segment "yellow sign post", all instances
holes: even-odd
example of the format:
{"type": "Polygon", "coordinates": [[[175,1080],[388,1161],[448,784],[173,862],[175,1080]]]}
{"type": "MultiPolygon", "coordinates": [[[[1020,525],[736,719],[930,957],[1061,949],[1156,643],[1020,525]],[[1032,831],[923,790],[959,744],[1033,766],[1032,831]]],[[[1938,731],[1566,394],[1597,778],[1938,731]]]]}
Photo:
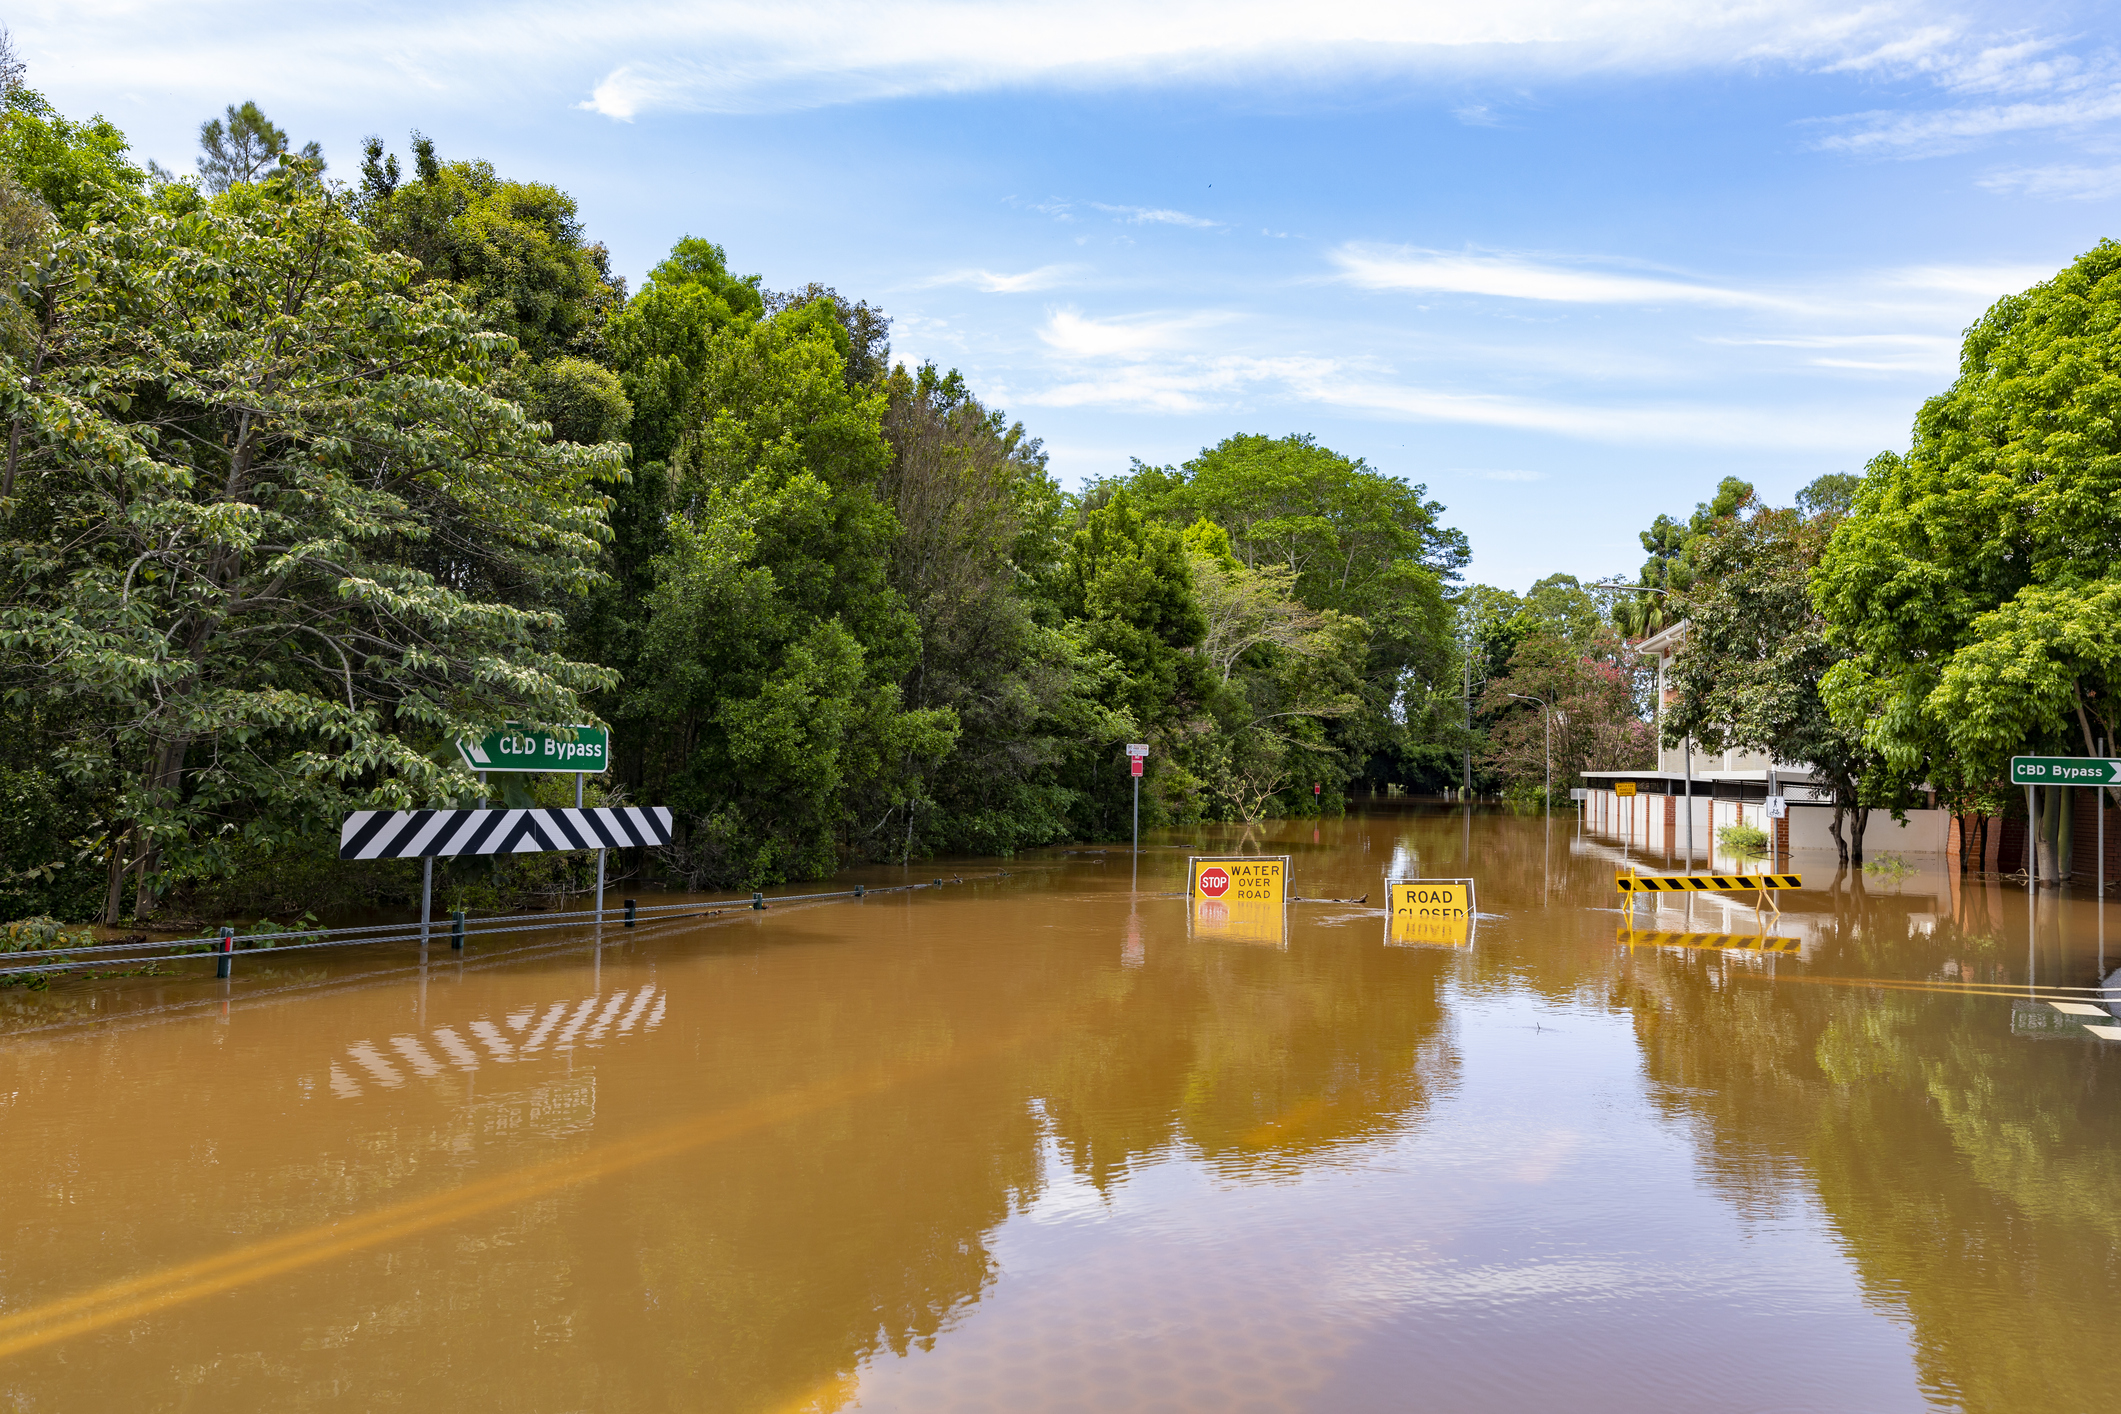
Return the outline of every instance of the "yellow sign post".
{"type": "Polygon", "coordinates": [[[1389,915],[1387,938],[1388,943],[1469,946],[1476,912],[1474,880],[1468,879],[1387,880],[1386,890],[1389,915]]]}
{"type": "Polygon", "coordinates": [[[1289,856],[1194,857],[1189,860],[1189,898],[1196,902],[1213,902],[1231,905],[1285,905],[1288,899],[1289,856]]]}

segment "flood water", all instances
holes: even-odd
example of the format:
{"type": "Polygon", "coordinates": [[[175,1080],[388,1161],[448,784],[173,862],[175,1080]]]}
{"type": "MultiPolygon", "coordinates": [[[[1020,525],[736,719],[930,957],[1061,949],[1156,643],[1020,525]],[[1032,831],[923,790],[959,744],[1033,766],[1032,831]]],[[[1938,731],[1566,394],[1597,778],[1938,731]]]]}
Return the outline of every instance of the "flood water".
{"type": "Polygon", "coordinates": [[[963,884],[653,926],[448,950],[242,955],[232,984],[190,974],[0,991],[0,1409],[663,1411],[1714,1410],[2086,1409],[2106,1400],[2121,1207],[2121,1045],[2053,1006],[2105,972],[2094,902],[1949,874],[1938,860],[1867,876],[1799,855],[1807,888],[1762,918],[1747,897],[1691,897],[1621,913],[1616,843],[1578,837],[1576,819],[1396,802],[1343,820],[1161,836],[1143,854],[1137,893],[1124,848],[920,867],[963,884]],[[1288,853],[1298,893],[1370,902],[1294,904],[1284,937],[1194,927],[1179,890],[1190,850],[1288,853]],[[1476,878],[1480,916],[1468,946],[1394,946],[1378,906],[1392,875],[1476,878]]]}

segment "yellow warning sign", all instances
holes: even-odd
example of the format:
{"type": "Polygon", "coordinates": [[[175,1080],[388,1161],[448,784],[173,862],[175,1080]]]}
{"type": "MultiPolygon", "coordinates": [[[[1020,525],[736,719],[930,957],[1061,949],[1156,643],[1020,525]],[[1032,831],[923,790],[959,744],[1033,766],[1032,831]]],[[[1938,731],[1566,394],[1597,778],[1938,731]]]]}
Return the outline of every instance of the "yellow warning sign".
{"type": "Polygon", "coordinates": [[[1285,905],[1288,897],[1289,856],[1195,857],[1189,860],[1189,897],[1197,902],[1285,905]]]}
{"type": "Polygon", "coordinates": [[[1189,928],[1196,939],[1285,947],[1287,942],[1287,909],[1282,903],[1270,901],[1225,902],[1221,900],[1198,898],[1189,907],[1189,928]]]}
{"type": "Polygon", "coordinates": [[[1615,795],[1621,797],[1634,797],[1637,793],[1636,783],[1624,781],[1616,783],[1613,787],[1615,795]]]}
{"type": "Polygon", "coordinates": [[[1394,918],[1449,920],[1470,920],[1475,912],[1474,881],[1470,879],[1413,879],[1387,881],[1388,906],[1394,918]]]}
{"type": "Polygon", "coordinates": [[[1740,892],[1802,888],[1801,876],[1796,874],[1640,876],[1616,875],[1617,890],[1623,893],[1658,892],[1740,892]]]}
{"type": "Polygon", "coordinates": [[[1662,946],[1715,949],[1750,950],[1777,953],[1797,953],[1801,951],[1801,940],[1789,937],[1648,931],[1624,928],[1618,930],[1617,941],[1623,945],[1662,946]]]}

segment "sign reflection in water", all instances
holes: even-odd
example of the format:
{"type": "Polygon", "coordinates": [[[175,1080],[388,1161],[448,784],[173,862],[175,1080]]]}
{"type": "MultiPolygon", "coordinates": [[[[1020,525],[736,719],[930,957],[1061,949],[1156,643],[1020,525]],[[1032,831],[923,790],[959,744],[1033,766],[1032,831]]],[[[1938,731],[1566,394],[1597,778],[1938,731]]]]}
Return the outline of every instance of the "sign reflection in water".
{"type": "Polygon", "coordinates": [[[471,1073],[485,1064],[505,1065],[537,1059],[540,1053],[557,1054],[613,1036],[654,1030],[664,1019],[667,996],[650,983],[634,989],[622,989],[608,996],[595,995],[513,1010],[498,1024],[488,1017],[435,1026],[421,1034],[405,1033],[389,1037],[385,1048],[366,1038],[346,1046],[343,1065],[337,1058],[328,1067],[328,1089],[343,1100],[362,1096],[362,1081],[389,1090],[405,1084],[406,1074],[428,1079],[452,1070],[471,1073]]]}

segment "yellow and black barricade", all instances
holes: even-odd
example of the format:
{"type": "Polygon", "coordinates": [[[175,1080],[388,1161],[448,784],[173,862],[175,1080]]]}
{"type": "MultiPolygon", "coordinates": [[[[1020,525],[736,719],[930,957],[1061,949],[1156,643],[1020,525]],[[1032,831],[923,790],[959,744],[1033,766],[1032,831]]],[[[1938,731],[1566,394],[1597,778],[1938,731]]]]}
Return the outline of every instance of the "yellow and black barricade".
{"type": "Polygon", "coordinates": [[[1616,875],[1616,885],[1620,893],[1673,892],[1750,892],[1802,888],[1801,876],[1796,874],[1751,874],[1705,875],[1688,874],[1663,876],[1641,875],[1616,875]]]}

